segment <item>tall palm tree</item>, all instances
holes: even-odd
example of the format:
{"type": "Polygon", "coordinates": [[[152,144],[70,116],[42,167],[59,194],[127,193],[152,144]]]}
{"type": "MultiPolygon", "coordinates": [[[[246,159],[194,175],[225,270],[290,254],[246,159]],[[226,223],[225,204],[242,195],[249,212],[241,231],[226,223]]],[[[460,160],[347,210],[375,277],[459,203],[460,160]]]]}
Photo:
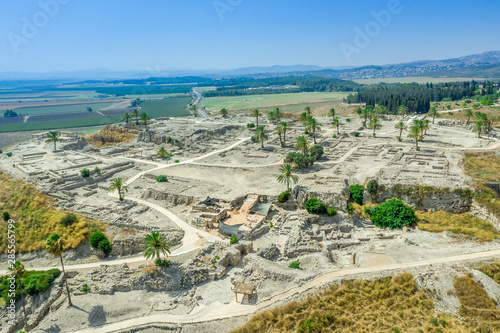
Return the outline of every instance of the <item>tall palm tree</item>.
{"type": "Polygon", "coordinates": [[[265,131],[265,127],[264,126],[260,126],[256,128],[255,136],[256,140],[261,142],[261,147],[264,148],[264,140],[268,140],[268,136],[265,131]]]}
{"type": "Polygon", "coordinates": [[[364,108],[361,114],[362,115],[364,119],[363,126],[366,126],[368,118],[371,118],[373,115],[372,108],[368,106],[364,108]]]}
{"type": "Polygon", "coordinates": [[[424,136],[425,126],[424,122],[421,120],[415,119],[413,122],[413,126],[419,129],[419,140],[423,140],[424,136]]]}
{"type": "Polygon", "coordinates": [[[148,121],[150,120],[149,116],[146,112],[142,112],[140,118],[141,116],[141,120],[145,126],[147,132],[148,128],[148,121]]]}
{"type": "Polygon", "coordinates": [[[435,119],[436,117],[440,117],[440,113],[437,111],[436,107],[432,107],[429,112],[428,115],[432,117],[433,117],[432,122],[433,125],[435,123],[435,119]]]}
{"type": "Polygon", "coordinates": [[[64,248],[65,243],[58,233],[54,233],[46,241],[46,246],[45,248],[48,253],[52,254],[60,259],[63,272],[63,276],[65,277],[65,281],[68,297],[69,305],[71,308],[72,304],[68,282],[68,278],[66,274],[63,262],[62,255],[64,248]]]}
{"type": "Polygon", "coordinates": [[[164,160],[169,156],[169,152],[168,151],[165,147],[160,147],[157,153],[158,156],[163,160],[164,160]]]}
{"type": "Polygon", "coordinates": [[[281,122],[280,126],[282,127],[283,131],[283,145],[286,145],[286,133],[290,128],[287,122],[281,122]]]}
{"type": "Polygon", "coordinates": [[[337,129],[337,135],[341,134],[340,133],[340,125],[342,124],[340,120],[341,119],[335,118],[332,123],[333,127],[336,127],[337,129]]]}
{"type": "Polygon", "coordinates": [[[467,117],[466,126],[469,124],[470,120],[470,119],[473,115],[473,113],[472,109],[467,109],[464,111],[464,115],[467,117]]]}
{"type": "Polygon", "coordinates": [[[328,116],[331,117],[332,117],[332,122],[334,121],[336,113],[334,108],[331,108],[328,113],[328,116]]]}
{"type": "Polygon", "coordinates": [[[485,125],[485,124],[484,120],[478,119],[477,121],[476,119],[472,128],[472,131],[478,133],[478,138],[481,138],[482,131],[485,125]]]}
{"type": "Polygon", "coordinates": [[[139,113],[138,109],[134,109],[134,112],[133,110],[132,114],[135,118],[136,125],[140,124],[139,123],[139,113]]]}
{"type": "Polygon", "coordinates": [[[275,113],[274,111],[271,111],[267,113],[267,118],[272,121],[276,118],[275,113]]]}
{"type": "Polygon", "coordinates": [[[298,176],[293,174],[293,169],[291,165],[289,164],[283,164],[280,169],[281,174],[277,177],[277,181],[286,185],[287,189],[287,191],[291,191],[290,184],[292,181],[294,184],[298,183],[299,178],[298,176]]]}
{"type": "Polygon", "coordinates": [[[400,106],[399,106],[398,110],[398,114],[403,116],[403,120],[407,114],[409,110],[407,106],[403,105],[402,105],[400,106]]]}
{"type": "Polygon", "coordinates": [[[411,126],[409,131],[408,138],[410,138],[415,139],[417,151],[419,149],[418,142],[421,136],[421,130],[419,126],[415,124],[412,126],[411,126]]]}
{"type": "Polygon", "coordinates": [[[263,115],[258,111],[260,110],[256,109],[252,111],[251,116],[256,118],[256,127],[260,126],[259,125],[259,117],[263,115]]]}
{"type": "Polygon", "coordinates": [[[373,135],[375,138],[376,133],[375,133],[378,128],[379,130],[382,126],[379,119],[375,117],[371,121],[369,127],[373,129],[373,135]]]}
{"type": "Polygon", "coordinates": [[[59,133],[58,132],[50,131],[47,136],[46,143],[48,143],[53,142],[54,146],[54,151],[58,151],[57,150],[56,146],[57,142],[61,142],[65,141],[61,138],[59,133]]]}
{"type": "Polygon", "coordinates": [[[21,297],[22,304],[24,315],[24,325],[27,325],[27,318],[25,306],[24,292],[23,291],[21,279],[25,271],[25,268],[22,262],[18,260],[16,260],[14,264],[9,267],[9,270],[14,273],[17,278],[19,282],[19,286],[21,297]]]}
{"type": "Polygon", "coordinates": [[[423,135],[425,136],[428,129],[429,131],[430,127],[430,121],[429,119],[425,119],[423,122],[423,128],[424,132],[423,135]]]}
{"type": "Polygon", "coordinates": [[[276,127],[274,132],[273,133],[273,134],[277,134],[279,137],[281,147],[284,147],[283,140],[282,141],[283,127],[280,125],[276,127]]]}
{"type": "Polygon", "coordinates": [[[125,120],[126,124],[129,124],[130,121],[132,116],[131,115],[130,113],[126,112],[123,116],[123,118],[121,119],[125,120]]]}
{"type": "Polygon", "coordinates": [[[280,122],[282,117],[283,117],[283,112],[278,108],[277,107],[274,111],[274,117],[275,117],[277,122],[280,122]]]}
{"type": "Polygon", "coordinates": [[[406,130],[407,128],[407,126],[405,122],[401,121],[399,122],[395,125],[395,129],[400,130],[400,133],[398,139],[399,137],[399,141],[402,141],[402,134],[403,130],[406,130]]]}
{"type": "Polygon", "coordinates": [[[108,189],[108,193],[113,193],[116,191],[118,191],[119,196],[119,200],[122,201],[124,200],[124,195],[128,190],[128,186],[126,186],[123,182],[122,178],[116,178],[112,179],[111,183],[108,189]]]}
{"type": "Polygon", "coordinates": [[[301,136],[297,138],[296,145],[295,147],[300,150],[301,150],[303,154],[306,154],[309,149],[309,143],[306,137],[305,136],[301,136]]]}
{"type": "Polygon", "coordinates": [[[158,260],[160,259],[160,254],[164,255],[170,254],[170,245],[167,239],[165,234],[155,231],[145,236],[144,244],[145,248],[143,252],[144,257],[148,259],[152,258],[158,260]]]}
{"type": "Polygon", "coordinates": [[[307,122],[306,128],[308,131],[312,131],[313,141],[315,145],[316,143],[316,131],[317,131],[321,130],[321,127],[319,123],[314,117],[311,116],[310,115],[306,121],[306,124],[307,122]]]}
{"type": "Polygon", "coordinates": [[[308,106],[306,106],[305,109],[307,116],[311,116],[311,108],[308,106]]]}
{"type": "Polygon", "coordinates": [[[308,116],[307,117],[307,112],[305,112],[301,114],[299,118],[299,122],[301,122],[305,128],[306,125],[306,121],[308,116]]]}

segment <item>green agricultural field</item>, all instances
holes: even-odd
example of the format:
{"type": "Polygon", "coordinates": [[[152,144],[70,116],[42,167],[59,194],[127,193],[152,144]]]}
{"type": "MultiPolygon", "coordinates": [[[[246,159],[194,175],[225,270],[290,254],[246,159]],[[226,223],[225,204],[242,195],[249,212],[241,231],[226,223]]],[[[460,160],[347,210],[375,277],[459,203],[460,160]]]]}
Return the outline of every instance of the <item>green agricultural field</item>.
{"type": "Polygon", "coordinates": [[[65,119],[49,121],[32,122],[11,124],[0,124],[0,132],[30,131],[35,130],[44,130],[59,129],[81,127],[86,127],[91,126],[112,124],[120,121],[121,116],[114,115],[109,117],[100,116],[83,118],[65,119]]]}
{"type": "Polygon", "coordinates": [[[140,112],[146,112],[152,118],[156,118],[164,116],[177,117],[186,116],[191,113],[187,110],[187,105],[192,101],[192,97],[183,97],[181,98],[171,98],[155,100],[150,100],[146,101],[141,104],[140,112]]]}
{"type": "Polygon", "coordinates": [[[91,107],[94,111],[98,110],[117,104],[116,102],[110,102],[106,103],[99,103],[77,104],[70,105],[50,106],[38,107],[18,108],[13,111],[25,115],[40,115],[45,114],[68,113],[87,111],[86,110],[87,107],[91,107]]]}
{"type": "Polygon", "coordinates": [[[470,81],[474,80],[478,81],[485,80],[492,80],[490,79],[466,78],[442,78],[420,77],[403,77],[399,78],[390,78],[368,79],[353,79],[353,81],[359,84],[374,85],[374,84],[385,83],[389,84],[396,83],[413,83],[413,82],[421,84],[430,83],[435,83],[458,82],[470,81]]]}
{"type": "Polygon", "coordinates": [[[218,110],[225,108],[231,110],[258,108],[257,109],[276,107],[290,107],[293,105],[303,108],[302,106],[315,103],[328,103],[337,102],[347,96],[348,96],[348,93],[338,92],[306,92],[304,93],[274,94],[238,96],[232,97],[215,97],[203,99],[203,103],[209,110],[218,110]]]}

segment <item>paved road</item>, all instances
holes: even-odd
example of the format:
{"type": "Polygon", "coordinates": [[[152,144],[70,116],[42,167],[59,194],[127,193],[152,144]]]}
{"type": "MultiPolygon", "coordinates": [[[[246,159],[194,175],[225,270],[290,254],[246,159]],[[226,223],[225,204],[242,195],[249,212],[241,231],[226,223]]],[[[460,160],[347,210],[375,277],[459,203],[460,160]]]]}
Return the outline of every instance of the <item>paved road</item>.
{"type": "MultiPolygon", "coordinates": [[[[193,104],[198,106],[202,99],[202,94],[197,91],[193,87],[193,92],[195,95],[195,100],[193,103],[193,104]]],[[[198,108],[197,108],[196,112],[204,119],[206,119],[210,117],[202,110],[198,108]]]]}

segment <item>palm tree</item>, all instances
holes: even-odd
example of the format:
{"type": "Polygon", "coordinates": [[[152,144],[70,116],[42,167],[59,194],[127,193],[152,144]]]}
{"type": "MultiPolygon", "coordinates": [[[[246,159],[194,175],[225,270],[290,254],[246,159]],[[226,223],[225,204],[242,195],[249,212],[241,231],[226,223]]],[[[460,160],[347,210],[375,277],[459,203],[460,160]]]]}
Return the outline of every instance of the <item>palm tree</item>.
{"type": "Polygon", "coordinates": [[[220,114],[224,117],[226,117],[228,114],[228,110],[226,108],[222,108],[220,111],[220,114]]]}
{"type": "Polygon", "coordinates": [[[372,119],[370,123],[369,128],[373,128],[373,135],[375,138],[376,133],[375,133],[378,128],[379,130],[382,126],[379,119],[375,117],[375,118],[372,119]]]}
{"type": "Polygon", "coordinates": [[[469,124],[470,120],[470,119],[473,115],[473,113],[472,109],[467,109],[464,111],[464,115],[467,117],[466,126],[469,124]]]}
{"type": "Polygon", "coordinates": [[[300,115],[299,120],[303,125],[304,127],[306,126],[306,122],[308,115],[307,117],[307,112],[305,112],[300,115]]]}
{"type": "Polygon", "coordinates": [[[169,152],[168,151],[165,147],[160,147],[157,153],[158,156],[163,160],[164,160],[169,156],[169,152]]]}
{"type": "Polygon", "coordinates": [[[130,124],[129,123],[131,119],[131,114],[127,112],[123,115],[123,118],[121,119],[125,120],[126,124],[130,124]]]}
{"type": "Polygon", "coordinates": [[[145,126],[147,132],[148,128],[148,122],[150,119],[147,113],[146,112],[142,112],[144,113],[141,113],[141,120],[145,126]]]}
{"type": "Polygon", "coordinates": [[[412,138],[416,140],[416,146],[417,150],[419,149],[418,142],[421,136],[421,131],[420,127],[416,124],[414,124],[410,129],[408,136],[408,138],[412,138]]]}
{"type": "Polygon", "coordinates": [[[395,129],[400,130],[399,141],[402,141],[402,134],[403,130],[406,130],[407,128],[407,126],[405,122],[401,121],[399,122],[395,125],[395,129]]]}
{"type": "Polygon", "coordinates": [[[136,125],[140,124],[139,123],[139,111],[136,109],[134,109],[134,112],[133,110],[132,114],[135,118],[136,125]]]}
{"type": "Polygon", "coordinates": [[[291,128],[289,127],[287,122],[281,122],[280,126],[282,127],[283,131],[283,145],[286,145],[286,132],[291,128]]]}
{"type": "Polygon", "coordinates": [[[307,116],[311,116],[311,108],[308,106],[306,106],[305,109],[307,116]]]}
{"type": "Polygon", "coordinates": [[[335,109],[333,108],[331,108],[328,113],[328,116],[331,117],[332,117],[332,122],[334,121],[335,117],[335,109]]]}
{"type": "Polygon", "coordinates": [[[400,106],[399,106],[398,110],[398,114],[403,116],[403,120],[407,114],[409,110],[407,106],[403,105],[402,105],[400,106]]]}
{"type": "Polygon", "coordinates": [[[475,121],[473,126],[472,129],[473,132],[477,132],[478,134],[478,138],[481,138],[482,131],[485,125],[485,124],[484,120],[479,119],[475,121]]]}
{"type": "Polygon", "coordinates": [[[170,254],[170,245],[167,239],[165,234],[155,231],[154,231],[146,235],[144,242],[145,248],[143,254],[146,259],[150,259],[152,258],[158,260],[160,259],[160,254],[164,255],[170,254]]]}
{"type": "Polygon", "coordinates": [[[274,111],[274,117],[276,118],[277,122],[280,122],[282,117],[283,117],[283,112],[278,108],[277,107],[274,111]]]}
{"type": "Polygon", "coordinates": [[[332,123],[333,127],[336,127],[337,129],[337,135],[341,134],[340,133],[339,128],[340,130],[340,125],[342,125],[341,121],[339,120],[341,119],[335,118],[332,123]]]}
{"type": "Polygon", "coordinates": [[[435,121],[436,116],[437,117],[440,117],[440,113],[437,111],[436,107],[432,107],[429,112],[428,115],[433,117],[432,122],[433,125],[435,121]]]}
{"type": "Polygon", "coordinates": [[[61,138],[59,133],[58,132],[50,131],[47,136],[46,143],[54,142],[54,151],[57,151],[56,147],[56,143],[58,142],[62,142],[65,141],[61,138]]]}
{"type": "Polygon", "coordinates": [[[430,121],[429,119],[425,119],[423,122],[423,126],[422,128],[424,131],[423,135],[425,136],[428,129],[429,131],[430,127],[430,121]]]}
{"type": "Polygon", "coordinates": [[[265,127],[264,126],[260,126],[256,128],[255,137],[255,138],[257,141],[261,141],[262,148],[264,148],[264,140],[268,140],[268,136],[265,131],[265,127]]]}
{"type": "Polygon", "coordinates": [[[316,144],[316,137],[315,135],[316,131],[322,130],[321,129],[321,127],[314,117],[310,116],[309,116],[306,121],[307,125],[306,124],[306,128],[308,131],[312,131],[312,133],[314,144],[316,144]]]}
{"type": "Polygon", "coordinates": [[[294,184],[298,183],[299,178],[298,176],[293,174],[293,169],[291,165],[289,164],[283,164],[280,169],[281,174],[277,177],[277,181],[286,185],[287,189],[287,191],[291,191],[290,184],[292,181],[294,184]]]}
{"type": "Polygon", "coordinates": [[[46,241],[46,248],[45,246],[46,251],[50,254],[52,254],[60,259],[63,272],[63,276],[65,277],[65,281],[68,297],[69,305],[71,308],[72,304],[68,282],[68,278],[66,275],[63,262],[62,255],[64,248],[65,243],[58,233],[55,233],[50,236],[46,241]]]}
{"type": "Polygon", "coordinates": [[[274,111],[271,111],[267,113],[267,118],[272,121],[276,118],[275,113],[274,111]]]}
{"type": "Polygon", "coordinates": [[[122,201],[124,200],[124,195],[128,190],[128,186],[127,186],[123,183],[122,178],[116,178],[112,179],[111,183],[108,189],[108,193],[112,193],[116,191],[118,191],[119,196],[119,200],[122,201]]]}
{"type": "Polygon", "coordinates": [[[283,140],[282,141],[283,127],[280,125],[276,127],[274,132],[273,133],[273,134],[277,134],[279,136],[280,142],[281,147],[284,147],[283,140]]]}
{"type": "Polygon", "coordinates": [[[386,113],[387,109],[386,107],[382,105],[378,105],[375,109],[374,111],[379,114],[382,115],[386,113]]]}
{"type": "Polygon", "coordinates": [[[260,110],[256,109],[252,111],[251,116],[256,118],[256,127],[260,126],[259,125],[259,117],[263,115],[258,111],[260,110]]]}
{"type": "Polygon", "coordinates": [[[24,315],[24,324],[27,325],[27,318],[25,306],[24,292],[23,292],[21,279],[25,271],[25,268],[21,261],[17,260],[16,260],[14,264],[9,267],[9,270],[14,273],[17,278],[18,278],[22,304],[24,315]]]}
{"type": "Polygon", "coordinates": [[[307,154],[306,153],[309,149],[309,142],[308,142],[306,137],[305,136],[301,136],[297,138],[296,145],[295,147],[300,150],[301,150],[303,154],[307,154]]]}
{"type": "Polygon", "coordinates": [[[368,118],[371,118],[373,114],[372,109],[370,106],[368,106],[364,108],[361,115],[362,115],[364,119],[363,126],[367,126],[366,125],[368,118]]]}

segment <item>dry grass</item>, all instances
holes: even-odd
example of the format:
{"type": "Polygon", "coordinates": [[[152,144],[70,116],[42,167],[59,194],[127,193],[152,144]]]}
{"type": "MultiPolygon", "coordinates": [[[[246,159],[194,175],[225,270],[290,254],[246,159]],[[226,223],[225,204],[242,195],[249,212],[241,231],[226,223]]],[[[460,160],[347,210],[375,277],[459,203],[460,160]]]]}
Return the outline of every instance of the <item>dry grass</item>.
{"type": "Polygon", "coordinates": [[[108,125],[99,131],[98,131],[93,134],[85,136],[84,137],[89,143],[97,147],[105,147],[115,145],[126,142],[132,141],[135,137],[138,130],[108,125]]]}
{"type": "Polygon", "coordinates": [[[456,236],[460,236],[473,237],[480,240],[489,241],[500,238],[500,232],[494,228],[492,224],[473,216],[468,213],[459,214],[455,214],[442,211],[430,212],[417,211],[416,214],[418,220],[417,225],[420,230],[432,232],[440,232],[449,231],[456,236]]]}
{"type": "Polygon", "coordinates": [[[474,280],[470,275],[459,277],[454,278],[454,287],[457,295],[462,305],[459,309],[459,314],[467,319],[470,326],[479,326],[477,332],[498,332],[500,329],[500,311],[496,309],[496,302],[488,296],[482,285],[474,280]]]}
{"type": "Polygon", "coordinates": [[[243,326],[233,331],[234,333],[267,332],[401,332],[473,332],[460,324],[456,317],[440,313],[436,318],[433,302],[423,291],[419,291],[411,274],[406,273],[392,278],[384,278],[370,281],[358,280],[344,282],[340,285],[334,285],[322,292],[303,301],[294,301],[283,307],[276,308],[259,313],[243,326]]]}
{"type": "Polygon", "coordinates": [[[500,261],[495,262],[497,263],[491,264],[487,264],[481,265],[478,269],[485,274],[491,278],[497,283],[500,284],[500,261]]]}
{"type": "MultiPolygon", "coordinates": [[[[56,210],[51,202],[52,198],[42,193],[28,184],[21,181],[12,179],[7,173],[0,172],[0,212],[7,211],[15,222],[15,227],[17,247],[17,252],[27,252],[44,249],[45,247],[45,240],[53,233],[59,233],[66,243],[66,248],[75,248],[87,239],[89,232],[89,226],[101,225],[95,221],[91,221],[77,214],[78,218],[76,222],[72,225],[67,227],[60,224],[61,219],[65,216],[66,212],[56,210]]],[[[7,247],[7,224],[1,219],[0,226],[0,252],[5,252],[7,247]]]]}
{"type": "Polygon", "coordinates": [[[475,179],[474,187],[476,191],[474,197],[478,203],[487,208],[491,213],[500,218],[500,201],[496,192],[484,185],[485,182],[496,182],[500,181],[500,156],[493,154],[480,154],[468,153],[464,159],[465,173],[475,179]]]}

